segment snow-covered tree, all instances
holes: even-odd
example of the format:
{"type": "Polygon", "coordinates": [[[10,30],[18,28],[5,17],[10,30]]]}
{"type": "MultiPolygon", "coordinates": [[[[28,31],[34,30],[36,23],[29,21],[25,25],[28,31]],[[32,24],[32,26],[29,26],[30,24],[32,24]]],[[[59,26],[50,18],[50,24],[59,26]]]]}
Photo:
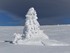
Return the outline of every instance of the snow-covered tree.
{"type": "Polygon", "coordinates": [[[44,37],[48,39],[48,36],[44,34],[42,30],[40,30],[40,25],[38,21],[36,20],[38,19],[37,14],[34,8],[32,6],[27,13],[26,16],[26,20],[24,28],[23,33],[26,37],[26,38],[30,39],[31,38],[37,38],[42,37],[43,38],[44,37]]]}
{"type": "Polygon", "coordinates": [[[40,45],[47,46],[45,45],[54,46],[60,46],[58,45],[63,46],[65,45],[68,46],[68,44],[65,44],[58,41],[52,40],[50,40],[48,36],[43,32],[44,31],[40,29],[40,25],[38,21],[36,20],[38,19],[37,14],[34,8],[32,6],[32,9],[31,7],[26,15],[26,20],[23,32],[23,34],[15,33],[14,32],[15,38],[13,42],[14,44],[18,44],[22,45],[20,44],[25,45],[40,45]]]}

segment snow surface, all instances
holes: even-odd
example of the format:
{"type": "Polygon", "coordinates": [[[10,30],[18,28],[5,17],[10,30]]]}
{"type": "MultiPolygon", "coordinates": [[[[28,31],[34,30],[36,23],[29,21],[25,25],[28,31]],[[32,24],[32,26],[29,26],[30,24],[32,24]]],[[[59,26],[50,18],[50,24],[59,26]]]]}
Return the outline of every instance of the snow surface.
{"type": "MultiPolygon", "coordinates": [[[[25,27],[21,26],[0,26],[0,52],[3,53],[70,53],[70,46],[54,46],[56,47],[48,46],[44,47],[46,46],[37,46],[31,45],[33,46],[28,45],[30,46],[22,45],[17,45],[11,44],[7,42],[1,42],[4,41],[9,41],[7,40],[11,41],[12,39],[12,42],[14,38],[13,34],[15,33],[13,32],[22,34],[23,32],[23,28],[25,27]]],[[[55,40],[66,43],[70,44],[70,25],[49,25],[45,26],[41,26],[41,29],[44,30],[44,34],[45,33],[49,36],[51,40],[55,40]]]]}

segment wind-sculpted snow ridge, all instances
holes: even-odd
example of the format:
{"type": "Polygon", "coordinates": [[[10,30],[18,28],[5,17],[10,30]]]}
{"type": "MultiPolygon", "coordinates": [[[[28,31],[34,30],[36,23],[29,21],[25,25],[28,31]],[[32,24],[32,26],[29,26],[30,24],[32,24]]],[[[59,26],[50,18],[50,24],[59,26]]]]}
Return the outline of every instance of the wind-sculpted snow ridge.
{"type": "Polygon", "coordinates": [[[23,34],[15,33],[14,32],[15,38],[13,42],[13,43],[17,45],[17,44],[20,45],[33,45],[46,46],[69,46],[69,44],[62,43],[58,41],[52,40],[50,40],[48,36],[43,32],[44,31],[40,29],[40,25],[38,21],[36,20],[38,19],[37,14],[34,8],[32,8],[34,7],[30,8],[26,16],[26,20],[23,32],[23,34]]]}
{"type": "Polygon", "coordinates": [[[54,40],[45,40],[42,42],[44,45],[45,46],[70,46],[70,44],[65,43],[54,40]]]}
{"type": "MultiPolygon", "coordinates": [[[[18,42],[14,44],[17,45],[32,45],[45,46],[70,46],[70,44],[65,43],[55,40],[46,39],[42,38],[44,39],[40,38],[33,38],[29,39],[21,40],[21,37],[19,38],[18,37],[16,38],[14,39],[17,39],[18,38],[18,40],[20,41],[16,41],[18,42]]],[[[22,35],[20,34],[14,34],[16,35],[20,35],[20,36],[22,35]]]]}

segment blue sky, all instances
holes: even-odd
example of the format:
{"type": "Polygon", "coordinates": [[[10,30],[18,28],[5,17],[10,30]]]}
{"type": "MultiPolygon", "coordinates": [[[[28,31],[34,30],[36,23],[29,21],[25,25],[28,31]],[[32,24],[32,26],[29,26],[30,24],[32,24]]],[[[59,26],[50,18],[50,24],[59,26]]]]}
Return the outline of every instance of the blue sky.
{"type": "Polygon", "coordinates": [[[2,11],[4,12],[1,11],[0,14],[0,26],[18,26],[22,25],[22,21],[24,23],[22,18],[19,18],[14,15],[11,14],[7,12],[2,11]]]}
{"type": "Polygon", "coordinates": [[[62,24],[70,24],[70,0],[0,0],[0,26],[17,26],[24,25],[25,20],[25,16],[27,12],[30,7],[34,7],[36,9],[39,19],[37,20],[41,23],[40,24],[44,25],[48,25],[51,24],[49,25],[62,24]]]}

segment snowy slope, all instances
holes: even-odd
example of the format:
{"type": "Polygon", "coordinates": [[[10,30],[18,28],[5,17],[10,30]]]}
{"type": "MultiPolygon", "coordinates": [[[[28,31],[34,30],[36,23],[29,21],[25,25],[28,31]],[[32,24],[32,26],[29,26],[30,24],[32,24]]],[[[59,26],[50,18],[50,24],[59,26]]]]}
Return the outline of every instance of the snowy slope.
{"type": "MultiPolygon", "coordinates": [[[[40,46],[24,46],[20,45],[22,46],[10,44],[11,43],[2,43],[0,42],[0,52],[3,53],[70,53],[70,46],[65,47],[67,46],[63,47],[65,46],[61,47],[55,46],[56,47],[46,46],[48,47],[40,46]]],[[[70,25],[48,25],[46,26],[41,26],[41,30],[42,28],[46,34],[51,38],[49,39],[57,40],[63,42],[69,43],[70,45],[70,28],[69,30],[70,26],[70,25]]],[[[15,31],[17,33],[21,33],[22,35],[23,31],[23,26],[0,26],[0,41],[4,40],[10,40],[10,41],[14,39],[13,33],[14,35],[15,31]]]]}

